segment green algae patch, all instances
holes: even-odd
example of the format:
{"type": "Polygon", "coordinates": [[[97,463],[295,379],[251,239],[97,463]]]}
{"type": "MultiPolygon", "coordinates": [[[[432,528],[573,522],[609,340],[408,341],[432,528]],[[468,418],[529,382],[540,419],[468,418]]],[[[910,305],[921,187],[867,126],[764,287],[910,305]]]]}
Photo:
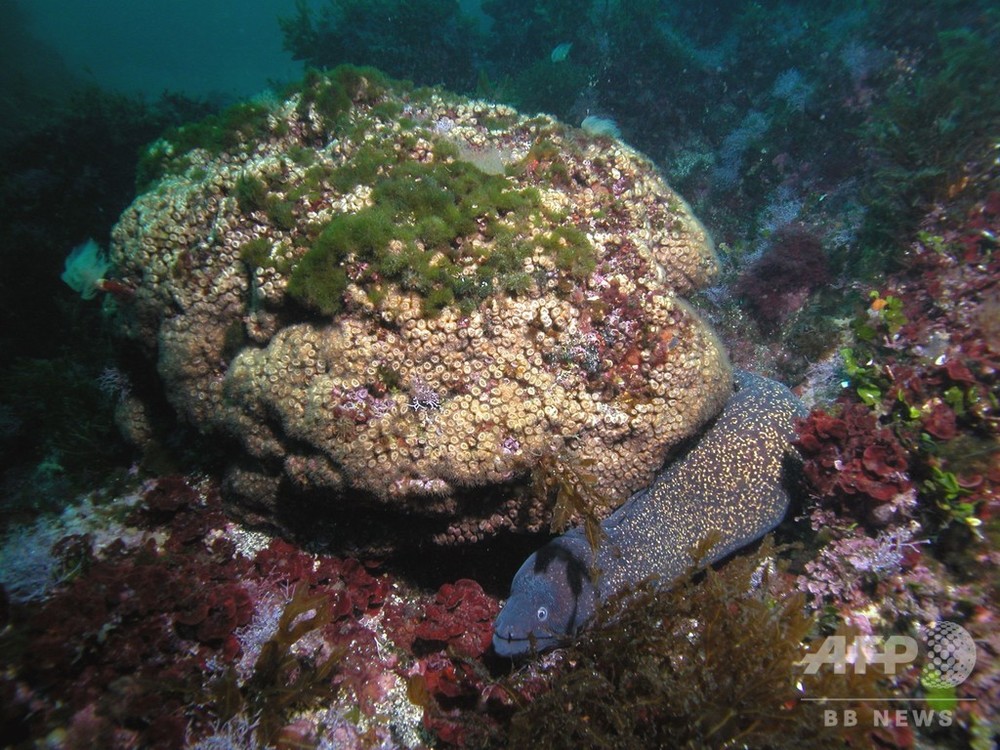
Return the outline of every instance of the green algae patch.
{"type": "Polygon", "coordinates": [[[239,255],[241,260],[246,264],[254,268],[258,268],[265,267],[270,261],[272,246],[270,241],[266,238],[260,237],[249,241],[240,247],[239,255]]]}
{"type": "Polygon", "coordinates": [[[390,82],[385,75],[375,68],[342,65],[326,73],[312,69],[308,70],[301,85],[291,89],[289,93],[301,93],[298,109],[299,115],[306,115],[311,107],[329,123],[335,123],[357,104],[377,104],[390,88],[390,82]]]}
{"type": "Polygon", "coordinates": [[[270,118],[271,110],[267,105],[255,102],[246,102],[233,105],[217,115],[211,115],[200,122],[172,128],[145,150],[138,161],[136,181],[138,191],[143,192],[166,176],[184,173],[193,163],[190,152],[199,149],[212,156],[238,148],[247,143],[252,142],[271,133],[276,125],[270,118]]]}
{"type": "Polygon", "coordinates": [[[241,211],[248,212],[263,210],[266,206],[268,191],[267,183],[262,179],[253,175],[243,174],[237,179],[233,194],[241,211]]]}
{"type": "Polygon", "coordinates": [[[542,236],[541,245],[553,255],[557,267],[576,279],[583,279],[589,276],[596,268],[598,259],[595,249],[585,233],[574,226],[559,226],[542,236]]]}
{"type": "MultiPolygon", "coordinates": [[[[388,282],[422,295],[425,313],[432,314],[453,303],[467,310],[493,289],[493,278],[521,271],[532,250],[526,243],[515,244],[510,226],[525,225],[541,203],[536,189],[516,189],[503,177],[486,173],[463,161],[421,163],[410,160],[393,166],[375,159],[376,147],[365,147],[356,171],[343,167],[332,181],[340,189],[374,180],[377,165],[390,170],[376,182],[371,192],[372,205],[357,212],[338,216],[322,230],[291,276],[288,292],[299,303],[329,315],[341,310],[336,298],[346,290],[348,266],[357,270],[354,276],[365,288],[388,282]],[[488,252],[474,249],[470,238],[480,235],[504,238],[488,252]]],[[[501,287],[524,291],[527,287],[523,273],[515,283],[501,287]]]]}
{"type": "MultiPolygon", "coordinates": [[[[144,192],[164,177],[182,174],[194,163],[191,153],[199,149],[211,157],[241,149],[247,145],[270,137],[283,138],[290,134],[288,120],[267,103],[251,101],[238,103],[200,121],[170,129],[144,151],[139,160],[136,181],[138,193],[144,192]]],[[[389,89],[390,82],[381,72],[373,68],[343,65],[327,73],[308,70],[303,81],[288,88],[283,94],[298,97],[297,115],[304,117],[313,109],[332,131],[357,104],[371,105],[379,103],[389,89]]],[[[383,101],[380,111],[387,118],[399,113],[399,104],[383,101]]],[[[297,158],[309,159],[301,149],[297,158]]]]}

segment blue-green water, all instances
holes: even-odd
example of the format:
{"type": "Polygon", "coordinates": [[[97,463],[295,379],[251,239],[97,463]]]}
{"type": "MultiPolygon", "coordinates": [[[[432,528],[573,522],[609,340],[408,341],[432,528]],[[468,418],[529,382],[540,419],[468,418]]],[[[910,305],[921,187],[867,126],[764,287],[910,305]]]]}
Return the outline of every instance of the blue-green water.
{"type": "Polygon", "coordinates": [[[250,96],[266,87],[270,79],[285,80],[298,76],[300,68],[282,48],[276,17],[294,11],[294,0],[231,2],[224,0],[177,0],[170,2],[128,2],[124,0],[97,0],[83,4],[58,0],[33,0],[25,5],[33,33],[43,42],[59,52],[69,66],[87,80],[107,89],[156,97],[165,89],[195,95],[221,93],[233,96],[250,96]]]}

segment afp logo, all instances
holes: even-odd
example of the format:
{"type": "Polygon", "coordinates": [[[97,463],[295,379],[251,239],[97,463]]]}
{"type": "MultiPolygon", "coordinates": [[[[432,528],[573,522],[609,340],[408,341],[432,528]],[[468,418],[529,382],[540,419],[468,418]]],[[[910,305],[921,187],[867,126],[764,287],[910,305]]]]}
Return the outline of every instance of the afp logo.
{"type": "Polygon", "coordinates": [[[831,666],[835,674],[845,674],[849,669],[855,674],[865,674],[869,665],[880,665],[883,674],[895,675],[900,667],[908,667],[922,651],[924,659],[921,680],[925,687],[932,689],[955,687],[968,679],[976,663],[976,645],[969,632],[954,622],[942,621],[927,630],[923,637],[923,650],[914,637],[894,635],[884,639],[874,636],[830,636],[824,639],[818,650],[803,657],[799,663],[807,675],[817,674],[823,666],[831,666]]]}
{"type": "Polygon", "coordinates": [[[953,622],[943,621],[928,630],[924,637],[926,648],[926,659],[920,679],[926,688],[940,689],[958,686],[970,676],[976,664],[976,646],[972,637],[965,629],[953,622]]]}
{"type": "MultiPolygon", "coordinates": [[[[893,636],[883,639],[872,636],[860,636],[849,639],[843,636],[831,636],[824,639],[817,651],[806,655],[799,663],[807,674],[815,674],[824,666],[830,666],[835,674],[845,674],[849,669],[858,674],[865,674],[869,665],[879,665],[884,675],[893,675],[914,662],[918,656],[922,657],[921,683],[929,690],[945,690],[958,686],[969,677],[976,664],[976,645],[970,634],[958,624],[943,620],[923,633],[922,643],[908,636],[893,636]]],[[[954,722],[954,712],[950,709],[925,709],[913,706],[870,711],[870,720],[874,727],[928,727],[934,725],[946,728],[954,722]]],[[[847,728],[858,726],[860,719],[859,712],[851,708],[835,709],[829,708],[822,711],[823,724],[827,727],[842,726],[847,728]]],[[[899,701],[922,702],[920,698],[894,698],[899,701]]],[[[805,698],[811,701],[824,702],[826,698],[805,698]]]]}

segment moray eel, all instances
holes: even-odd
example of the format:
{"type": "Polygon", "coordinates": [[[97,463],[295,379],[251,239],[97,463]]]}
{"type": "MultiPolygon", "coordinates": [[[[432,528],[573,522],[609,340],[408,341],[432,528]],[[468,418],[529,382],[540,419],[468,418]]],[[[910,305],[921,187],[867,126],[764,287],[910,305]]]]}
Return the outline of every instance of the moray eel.
{"type": "Polygon", "coordinates": [[[565,533],[529,556],[513,578],[510,595],[494,624],[493,647],[501,657],[519,657],[560,645],[580,631],[592,617],[602,600],[653,575],[666,584],[684,572],[693,562],[689,551],[712,531],[720,535],[705,561],[710,564],[763,536],[781,522],[789,503],[786,474],[794,417],[806,415],[806,408],[783,384],[741,370],[735,376],[736,389],[714,421],[685,455],[668,465],[648,487],[634,494],[601,524],[605,535],[594,553],[580,528],[565,533]]]}

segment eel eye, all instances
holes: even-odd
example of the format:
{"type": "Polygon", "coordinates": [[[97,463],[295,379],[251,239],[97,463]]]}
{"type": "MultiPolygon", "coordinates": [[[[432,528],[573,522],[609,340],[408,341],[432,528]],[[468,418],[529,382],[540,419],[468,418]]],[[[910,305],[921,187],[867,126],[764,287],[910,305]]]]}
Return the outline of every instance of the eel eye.
{"type": "Polygon", "coordinates": [[[546,607],[543,606],[538,608],[537,613],[537,619],[541,622],[545,622],[548,617],[548,611],[546,607]]]}

